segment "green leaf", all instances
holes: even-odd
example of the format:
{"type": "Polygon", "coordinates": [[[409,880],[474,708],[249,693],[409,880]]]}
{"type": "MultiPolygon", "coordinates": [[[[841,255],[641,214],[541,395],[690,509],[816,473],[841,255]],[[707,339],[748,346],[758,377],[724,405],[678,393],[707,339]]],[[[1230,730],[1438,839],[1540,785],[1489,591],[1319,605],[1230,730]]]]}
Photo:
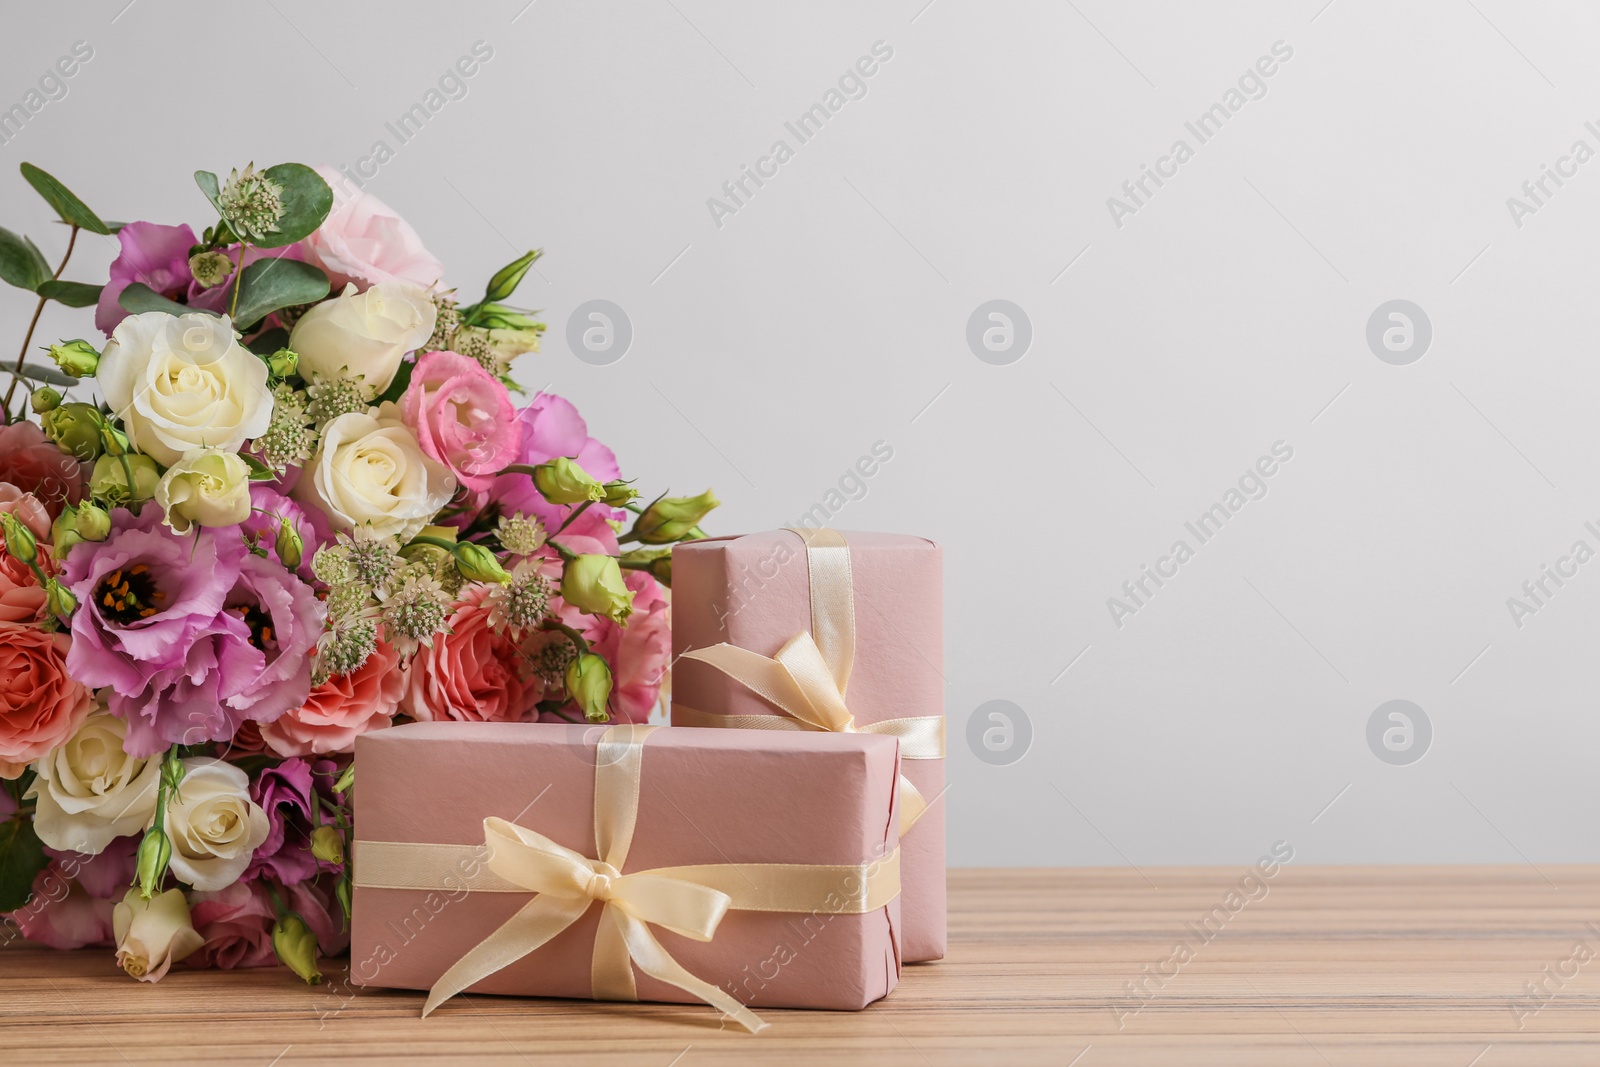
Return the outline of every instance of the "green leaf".
{"type": "Polygon", "coordinates": [[[487,304],[508,299],[512,294],[536,261],[542,254],[542,250],[535,249],[529,252],[496,272],[489,281],[484,299],[481,303],[487,304]]]}
{"type": "Polygon", "coordinates": [[[21,173],[29,183],[55,210],[64,221],[96,234],[108,235],[113,232],[109,226],[53,176],[29,163],[22,162],[21,173]]]}
{"type": "Polygon", "coordinates": [[[217,175],[209,171],[197,170],[194,174],[194,178],[198,186],[218,213],[219,217],[224,214],[219,201],[220,189],[217,175]]]}
{"type": "Polygon", "coordinates": [[[79,308],[93,305],[98,302],[103,286],[78,282],[50,280],[43,283],[38,287],[37,292],[44,297],[55,300],[69,307],[79,308]]]}
{"type": "Polygon", "coordinates": [[[272,248],[290,245],[310,235],[323,223],[333,206],[333,191],[315,170],[303,164],[287,163],[270,167],[263,173],[283,188],[280,197],[283,209],[277,230],[252,243],[259,247],[272,248]]]}
{"type": "Polygon", "coordinates": [[[248,265],[243,272],[234,323],[241,328],[254,324],[272,312],[284,307],[315,302],[326,297],[330,291],[327,275],[311,264],[284,258],[258,260],[248,265]]]}
{"type": "Polygon", "coordinates": [[[33,364],[23,364],[20,372],[23,377],[53,385],[70,387],[81,384],[80,380],[72,377],[54,368],[33,364]]]}
{"type": "Polygon", "coordinates": [[[263,357],[272,355],[280,349],[288,346],[289,340],[289,332],[281,327],[275,327],[263,332],[247,343],[246,347],[255,354],[263,357]]]}
{"type": "Polygon", "coordinates": [[[31,895],[34,878],[48,863],[48,857],[30,819],[15,817],[0,825],[0,912],[14,911],[26,905],[31,895]]]}
{"type": "Polygon", "coordinates": [[[258,459],[246,453],[239,453],[240,458],[250,470],[249,481],[272,481],[277,477],[277,473],[270,467],[258,459]]]}
{"type": "Polygon", "coordinates": [[[195,313],[217,314],[201,308],[195,308],[181,304],[153,291],[146,284],[135,282],[130,284],[119,294],[118,303],[124,310],[135,314],[152,311],[160,311],[175,315],[195,313]]]}
{"type": "Polygon", "coordinates": [[[378,397],[374,400],[374,404],[380,404],[384,402],[398,402],[408,386],[415,368],[415,361],[405,361],[400,364],[394,378],[388,388],[378,397]]]}
{"type": "Polygon", "coordinates": [[[52,278],[52,271],[41,253],[30,239],[0,227],[0,278],[14,286],[36,292],[38,287],[52,278]]]}

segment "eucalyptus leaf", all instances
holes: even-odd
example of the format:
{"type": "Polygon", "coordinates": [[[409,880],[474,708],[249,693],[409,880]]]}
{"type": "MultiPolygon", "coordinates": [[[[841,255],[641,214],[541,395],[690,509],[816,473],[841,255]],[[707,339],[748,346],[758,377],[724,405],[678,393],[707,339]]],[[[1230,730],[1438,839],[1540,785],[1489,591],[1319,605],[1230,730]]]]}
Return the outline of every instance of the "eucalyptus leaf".
{"type": "Polygon", "coordinates": [[[487,304],[508,299],[537,260],[542,254],[542,250],[537,249],[529,252],[496,272],[489,281],[482,304],[487,304]]]}
{"type": "Polygon", "coordinates": [[[153,311],[160,311],[175,315],[181,315],[194,313],[217,314],[206,309],[191,307],[178,303],[152,290],[143,283],[135,282],[128,285],[118,297],[118,303],[125,310],[135,314],[153,311]]]}
{"type": "Polygon", "coordinates": [[[317,229],[327,217],[333,205],[333,192],[324,179],[312,167],[296,163],[286,163],[267,168],[264,174],[283,189],[279,197],[284,211],[278,222],[278,229],[253,243],[259,247],[270,248],[287,246],[307,237],[317,229]]]}
{"type": "Polygon", "coordinates": [[[55,300],[67,306],[78,308],[94,305],[98,302],[103,286],[71,281],[50,280],[45,282],[38,287],[37,291],[41,296],[55,300]]]}
{"type": "Polygon", "coordinates": [[[329,283],[326,275],[314,265],[285,258],[257,260],[244,268],[234,320],[236,326],[242,328],[258,322],[272,312],[285,307],[316,302],[329,294],[329,283]]]}
{"type": "Polygon", "coordinates": [[[31,895],[34,878],[48,864],[48,857],[30,819],[15,816],[0,824],[0,912],[16,911],[26,905],[31,895]]]}
{"type": "Polygon", "coordinates": [[[50,174],[27,162],[23,162],[20,169],[23,176],[55,210],[64,221],[96,234],[109,235],[114,231],[69,190],[50,174]]]}
{"type": "Polygon", "coordinates": [[[257,458],[246,453],[240,453],[239,456],[249,470],[249,481],[271,481],[277,477],[277,472],[257,458]]]}
{"type": "Polygon", "coordinates": [[[81,384],[79,379],[70,376],[54,368],[30,363],[24,363],[21,368],[20,372],[23,377],[48,384],[69,387],[81,384]]]}
{"type": "Polygon", "coordinates": [[[0,227],[0,278],[14,286],[33,291],[52,277],[52,271],[41,253],[30,239],[0,227]]]}
{"type": "Polygon", "coordinates": [[[288,346],[290,332],[280,327],[275,327],[259,334],[247,344],[248,349],[259,356],[269,356],[288,346]]]}
{"type": "Polygon", "coordinates": [[[194,178],[198,186],[220,216],[224,214],[219,200],[220,188],[217,175],[209,171],[197,170],[194,174],[194,178]]]}

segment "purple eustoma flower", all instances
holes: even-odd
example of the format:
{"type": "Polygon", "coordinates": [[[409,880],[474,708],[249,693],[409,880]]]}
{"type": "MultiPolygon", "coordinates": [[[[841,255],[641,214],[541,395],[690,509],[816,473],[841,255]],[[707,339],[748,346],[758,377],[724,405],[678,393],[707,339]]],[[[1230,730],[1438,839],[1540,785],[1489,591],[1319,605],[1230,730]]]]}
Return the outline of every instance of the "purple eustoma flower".
{"type": "Polygon", "coordinates": [[[329,821],[319,809],[318,795],[326,792],[326,783],[331,783],[338,767],[330,760],[320,760],[313,764],[302,758],[291,758],[274,767],[262,770],[251,786],[251,797],[269,816],[269,835],[257,849],[241,880],[248,881],[265,874],[287,887],[315,877],[320,870],[335,870],[334,865],[319,862],[311,853],[311,833],[317,827],[329,821]],[[314,774],[322,781],[314,782],[314,774]]]}
{"type": "Polygon", "coordinates": [[[189,264],[190,248],[196,244],[194,232],[186,225],[168,226],[147,222],[132,222],[123,226],[118,234],[121,252],[109,267],[109,277],[100,294],[96,311],[96,326],[109,337],[118,323],[129,314],[118,302],[122,291],[135,282],[142,283],[157,293],[174,299],[188,292],[193,279],[189,264]]]}
{"type": "Polygon", "coordinates": [[[113,533],[105,542],[78,544],[66,562],[64,578],[81,605],[73,616],[68,668],[73,677],[91,687],[109,687],[108,709],[129,723],[125,745],[131,755],[150,756],[172,745],[229,739],[245,720],[268,722],[303,702],[309,691],[309,653],[322,628],[323,608],[309,587],[275,561],[250,554],[237,526],[178,535],[160,523],[161,509],[147,506],[139,518],[120,508],[113,515],[113,533]]]}

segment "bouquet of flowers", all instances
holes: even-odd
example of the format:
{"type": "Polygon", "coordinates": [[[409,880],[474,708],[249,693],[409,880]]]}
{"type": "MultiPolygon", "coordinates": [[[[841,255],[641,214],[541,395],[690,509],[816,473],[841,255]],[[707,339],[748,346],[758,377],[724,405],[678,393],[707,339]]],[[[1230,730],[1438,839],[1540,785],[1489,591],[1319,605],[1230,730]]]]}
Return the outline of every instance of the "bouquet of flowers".
{"type": "Polygon", "coordinates": [[[285,963],[310,982],[348,939],[353,739],[402,719],[642,721],[657,703],[667,669],[670,544],[697,535],[714,495],[641,502],[569,401],[543,392],[518,405],[509,362],[538,348],[543,323],[506,303],[540,254],[533,250],[493,275],[481,300],[462,305],[412,227],[334,169],[292,164],[194,177],[217,217],[198,237],[188,225],[106,222],[47,172],[23,163],[23,176],[69,228],[65,254],[53,270],[33,241],[0,228],[0,278],[39,297],[0,412],[0,909],[1,929],[60,948],[110,945],[128,975],[155,982],[177,961],[221,968],[285,963]],[[32,335],[47,301],[93,310],[105,343],[64,340],[30,363],[32,335]],[[62,278],[81,232],[116,237],[121,250],[100,286],[62,278]]]}

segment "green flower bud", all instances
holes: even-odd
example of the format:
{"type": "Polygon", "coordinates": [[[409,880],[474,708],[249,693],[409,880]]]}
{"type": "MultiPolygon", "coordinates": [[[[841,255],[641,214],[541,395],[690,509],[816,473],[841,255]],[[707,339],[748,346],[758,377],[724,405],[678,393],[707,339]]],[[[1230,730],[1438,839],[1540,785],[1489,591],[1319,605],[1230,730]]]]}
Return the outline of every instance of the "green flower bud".
{"type": "Polygon", "coordinates": [[[639,493],[625,482],[621,481],[606,482],[603,487],[605,495],[602,499],[606,505],[614,507],[621,507],[630,503],[638,497],[639,493]]]}
{"type": "Polygon", "coordinates": [[[70,504],[65,504],[59,516],[52,522],[51,533],[51,549],[53,558],[58,561],[65,559],[73,546],[83,540],[76,530],[77,508],[70,504]]]}
{"type": "Polygon", "coordinates": [[[111,520],[108,512],[91,500],[87,500],[78,507],[75,528],[78,535],[82,540],[96,542],[104,541],[109,535],[111,528],[111,520]]]}
{"type": "Polygon", "coordinates": [[[506,572],[493,552],[481,545],[471,542],[461,542],[453,549],[458,572],[469,581],[491,582],[504,585],[511,581],[510,573],[506,572]]]}
{"type": "Polygon", "coordinates": [[[207,251],[198,253],[189,258],[189,267],[192,274],[201,287],[207,289],[220,285],[233,274],[234,265],[227,255],[219,251],[207,251]]]}
{"type": "Polygon", "coordinates": [[[42,386],[34,391],[30,399],[30,404],[34,413],[42,415],[59,407],[62,401],[62,395],[55,389],[49,386],[42,386]]]}
{"type": "Polygon", "coordinates": [[[71,592],[56,579],[52,577],[46,581],[47,608],[50,613],[58,617],[65,617],[70,616],[77,606],[77,599],[71,592]]]}
{"type": "Polygon", "coordinates": [[[636,521],[632,530],[634,538],[647,544],[668,544],[696,535],[696,528],[706,515],[721,503],[709,489],[698,496],[681,498],[663,497],[652,503],[636,521]]]}
{"type": "Polygon", "coordinates": [[[92,377],[96,372],[101,353],[86,341],[81,338],[51,346],[49,350],[51,357],[62,372],[76,378],[92,377]]]}
{"type": "Polygon", "coordinates": [[[171,843],[168,836],[161,827],[155,826],[148,830],[139,846],[136,857],[136,879],[141,897],[148,900],[159,890],[167,872],[171,856],[171,843]]]}
{"type": "Polygon", "coordinates": [[[102,444],[107,455],[114,456],[124,456],[132,451],[131,443],[126,434],[103,420],[100,429],[102,444]]]}
{"type": "Polygon", "coordinates": [[[352,915],[352,882],[347,876],[338,880],[335,889],[335,895],[341,907],[343,923],[341,929],[347,929],[352,915]]]}
{"type": "Polygon", "coordinates": [[[102,451],[101,428],[105,419],[94,405],[79,402],[60,405],[42,415],[41,422],[45,435],[63,451],[83,461],[94,461],[102,451]]]}
{"type": "Polygon", "coordinates": [[[585,554],[565,562],[561,584],[561,595],[566,602],[587,613],[608,618],[623,624],[632,611],[634,592],[626,587],[617,558],[609,555],[585,554]]]}
{"type": "Polygon", "coordinates": [[[6,550],[12,557],[25,564],[35,564],[38,558],[36,539],[31,531],[10,513],[0,513],[0,526],[3,530],[6,550]]]}
{"type": "Polygon", "coordinates": [[[322,976],[317,964],[318,948],[316,936],[297,913],[290,911],[281,916],[275,923],[271,935],[273,947],[278,959],[309,984],[319,984],[322,976]]]}
{"type": "Polygon", "coordinates": [[[274,378],[283,379],[297,372],[299,355],[289,348],[281,348],[265,359],[270,373],[274,378]]]}
{"type": "Polygon", "coordinates": [[[567,457],[559,457],[536,466],[533,476],[535,486],[548,502],[557,505],[569,505],[606,499],[607,489],[587,474],[579,464],[567,457]]]}
{"type": "Polygon", "coordinates": [[[333,791],[337,794],[346,794],[352,789],[355,783],[355,768],[353,762],[343,772],[333,786],[333,791]]]}
{"type": "Polygon", "coordinates": [[[671,587],[671,547],[661,548],[637,549],[624,553],[620,559],[621,564],[628,569],[645,571],[662,584],[671,587]]]}
{"type": "Polygon", "coordinates": [[[125,457],[102,456],[95,462],[90,481],[90,491],[93,497],[117,506],[129,506],[152,499],[160,479],[159,467],[151,457],[135,453],[125,457]],[[133,475],[131,489],[123,463],[124,457],[133,475]]]}
{"type": "Polygon", "coordinates": [[[274,547],[279,559],[283,566],[291,570],[299,567],[303,559],[304,547],[303,540],[294,524],[287,520],[280,520],[279,528],[274,547]]]}
{"type": "Polygon", "coordinates": [[[589,722],[599,723],[609,720],[607,706],[613,683],[611,671],[604,658],[596,654],[585,652],[579,654],[568,664],[565,674],[566,687],[569,695],[579,706],[589,722]]]}
{"type": "Polygon", "coordinates": [[[311,853],[317,860],[334,865],[342,865],[344,861],[344,835],[336,826],[326,824],[316,828],[311,835],[311,853]]]}

